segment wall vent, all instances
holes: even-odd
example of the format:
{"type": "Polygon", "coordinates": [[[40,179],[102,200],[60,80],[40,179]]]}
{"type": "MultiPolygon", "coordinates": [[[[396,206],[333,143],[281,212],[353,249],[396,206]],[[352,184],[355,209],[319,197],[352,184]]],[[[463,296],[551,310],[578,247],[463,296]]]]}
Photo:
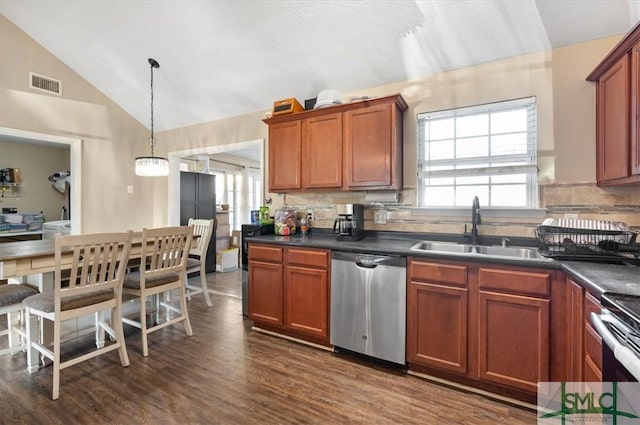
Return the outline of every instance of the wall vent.
{"type": "Polygon", "coordinates": [[[30,84],[30,88],[36,89],[61,96],[62,86],[61,81],[48,77],[30,72],[29,75],[30,84]]]}

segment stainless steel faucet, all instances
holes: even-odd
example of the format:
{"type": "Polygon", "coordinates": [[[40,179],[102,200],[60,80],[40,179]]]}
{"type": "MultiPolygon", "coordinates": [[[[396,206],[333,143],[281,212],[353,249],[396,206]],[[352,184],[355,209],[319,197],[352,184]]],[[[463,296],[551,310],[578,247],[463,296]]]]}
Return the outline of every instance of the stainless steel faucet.
{"type": "Polygon", "coordinates": [[[479,210],[480,208],[479,199],[476,195],[473,200],[472,207],[472,228],[471,232],[472,240],[472,244],[479,244],[477,225],[481,223],[481,216],[479,210]]]}

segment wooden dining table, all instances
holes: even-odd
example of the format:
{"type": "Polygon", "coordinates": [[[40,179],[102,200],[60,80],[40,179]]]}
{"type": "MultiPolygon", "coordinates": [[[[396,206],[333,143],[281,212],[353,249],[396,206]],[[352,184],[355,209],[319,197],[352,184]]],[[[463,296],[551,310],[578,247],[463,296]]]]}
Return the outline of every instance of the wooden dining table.
{"type": "MultiPolygon", "coordinates": [[[[0,279],[18,278],[24,283],[35,287],[41,292],[53,291],[54,285],[55,255],[54,240],[38,240],[14,242],[0,243],[0,279]]],[[[133,232],[133,239],[129,259],[134,260],[142,257],[142,232],[133,232]]],[[[51,326],[42,326],[40,335],[41,341],[49,341],[52,336],[51,326]]],[[[61,263],[63,268],[72,264],[72,255],[70,251],[67,255],[63,253],[61,263]]],[[[29,372],[33,373],[39,369],[37,356],[32,356],[36,358],[28,367],[29,372]]],[[[194,239],[199,236],[194,235],[194,239]]]]}

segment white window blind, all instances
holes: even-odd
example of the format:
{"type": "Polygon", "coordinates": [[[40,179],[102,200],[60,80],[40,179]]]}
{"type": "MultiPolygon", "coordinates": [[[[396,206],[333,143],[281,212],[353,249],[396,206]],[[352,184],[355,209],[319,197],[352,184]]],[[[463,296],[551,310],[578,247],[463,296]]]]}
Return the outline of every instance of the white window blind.
{"type": "Polygon", "coordinates": [[[525,98],[469,107],[418,114],[418,198],[420,207],[444,207],[469,206],[474,196],[478,196],[482,206],[536,208],[537,204],[537,154],[536,131],[536,97],[525,98]]]}

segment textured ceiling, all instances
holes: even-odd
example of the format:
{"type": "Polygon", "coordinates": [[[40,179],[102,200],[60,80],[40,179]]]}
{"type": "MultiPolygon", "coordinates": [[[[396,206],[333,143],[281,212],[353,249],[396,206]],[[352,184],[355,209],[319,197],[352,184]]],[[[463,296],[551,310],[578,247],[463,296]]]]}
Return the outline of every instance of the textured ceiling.
{"type": "Polygon", "coordinates": [[[161,67],[154,73],[155,127],[159,131],[257,111],[270,110],[274,100],[295,97],[302,102],[328,88],[349,92],[508,57],[627,32],[640,18],[640,0],[449,0],[433,1],[383,0],[331,1],[236,0],[128,1],[86,0],[0,0],[0,12],[80,75],[108,96],[143,124],[149,127],[149,56],[157,59],[161,67]]]}

